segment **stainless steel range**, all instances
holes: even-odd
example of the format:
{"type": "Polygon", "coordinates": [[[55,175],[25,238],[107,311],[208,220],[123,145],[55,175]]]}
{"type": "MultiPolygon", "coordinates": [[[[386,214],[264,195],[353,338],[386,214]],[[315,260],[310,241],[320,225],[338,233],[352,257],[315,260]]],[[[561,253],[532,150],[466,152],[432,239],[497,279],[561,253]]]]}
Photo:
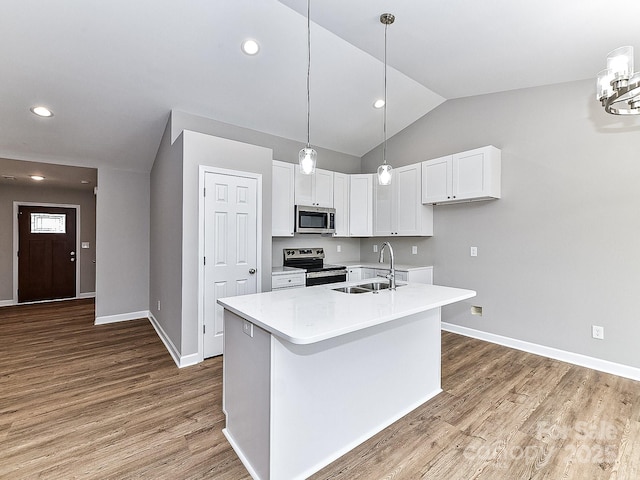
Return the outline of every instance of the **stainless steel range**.
{"type": "Polygon", "coordinates": [[[347,269],[345,266],[324,264],[324,258],[325,256],[323,248],[314,248],[296,249],[288,248],[283,250],[283,265],[286,267],[293,267],[306,269],[306,286],[326,284],[346,281],[347,277],[347,269]]]}

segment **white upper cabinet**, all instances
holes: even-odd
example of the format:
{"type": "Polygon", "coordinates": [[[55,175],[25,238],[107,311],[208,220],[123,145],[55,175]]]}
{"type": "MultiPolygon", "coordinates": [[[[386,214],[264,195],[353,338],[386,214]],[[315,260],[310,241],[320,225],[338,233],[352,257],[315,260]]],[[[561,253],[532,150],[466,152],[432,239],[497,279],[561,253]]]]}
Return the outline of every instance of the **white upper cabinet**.
{"type": "Polygon", "coordinates": [[[496,198],[500,198],[501,194],[500,182],[501,178],[501,151],[492,145],[476,149],[422,162],[422,203],[428,204],[441,203],[449,203],[496,198]]]}
{"type": "Polygon", "coordinates": [[[294,209],[294,169],[298,166],[294,164],[274,160],[272,163],[272,236],[294,236],[294,222],[295,218],[294,209]]]}
{"type": "Polygon", "coordinates": [[[374,174],[357,174],[353,175],[349,175],[349,236],[358,237],[370,237],[373,233],[373,190],[374,174]]]}
{"type": "Polygon", "coordinates": [[[424,206],[421,201],[422,164],[418,163],[394,169],[391,185],[380,185],[374,180],[374,236],[433,236],[433,214],[432,207],[424,206]]]}
{"type": "Polygon", "coordinates": [[[318,169],[311,175],[302,174],[297,167],[295,170],[295,204],[298,205],[327,207],[334,208],[333,187],[333,181],[334,172],[325,170],[318,169]]]}
{"type": "Polygon", "coordinates": [[[334,182],[333,191],[334,199],[333,203],[336,211],[335,218],[335,232],[334,236],[344,237],[349,236],[349,175],[342,173],[334,172],[334,182]]]}

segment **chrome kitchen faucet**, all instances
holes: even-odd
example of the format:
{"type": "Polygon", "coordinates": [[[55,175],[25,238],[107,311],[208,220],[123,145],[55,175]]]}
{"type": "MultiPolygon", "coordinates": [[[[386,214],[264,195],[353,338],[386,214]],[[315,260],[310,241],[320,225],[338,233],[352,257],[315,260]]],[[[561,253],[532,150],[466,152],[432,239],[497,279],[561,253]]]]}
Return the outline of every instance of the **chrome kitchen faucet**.
{"type": "Polygon", "coordinates": [[[394,253],[391,245],[389,242],[385,242],[380,246],[379,263],[384,263],[384,251],[385,247],[388,247],[390,258],[390,274],[385,277],[389,279],[389,288],[392,290],[396,290],[395,269],[394,253]]]}

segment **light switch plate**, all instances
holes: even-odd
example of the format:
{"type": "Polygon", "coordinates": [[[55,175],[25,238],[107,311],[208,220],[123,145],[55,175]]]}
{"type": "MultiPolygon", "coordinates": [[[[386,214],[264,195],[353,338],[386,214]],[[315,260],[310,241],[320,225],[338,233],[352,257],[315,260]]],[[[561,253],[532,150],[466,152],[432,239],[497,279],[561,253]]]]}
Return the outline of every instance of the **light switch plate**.
{"type": "Polygon", "coordinates": [[[470,247],[470,256],[475,257],[478,255],[478,251],[477,247],[472,247],[474,246],[470,247]]]}
{"type": "Polygon", "coordinates": [[[81,242],[81,248],[84,249],[89,249],[90,247],[90,242],[81,242]]]}
{"type": "Polygon", "coordinates": [[[416,255],[418,253],[417,250],[417,246],[412,246],[412,254],[416,255]]]}

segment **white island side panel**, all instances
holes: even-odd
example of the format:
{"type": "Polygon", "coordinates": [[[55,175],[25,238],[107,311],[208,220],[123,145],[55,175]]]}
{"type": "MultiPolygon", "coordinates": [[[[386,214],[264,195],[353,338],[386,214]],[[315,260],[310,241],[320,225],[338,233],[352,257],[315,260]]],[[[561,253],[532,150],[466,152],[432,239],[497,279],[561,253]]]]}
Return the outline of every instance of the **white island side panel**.
{"type": "Polygon", "coordinates": [[[272,336],[271,431],[270,443],[271,451],[271,480],[306,478],[411,411],[440,392],[440,307],[388,323],[309,345],[295,345],[272,336]]]}

